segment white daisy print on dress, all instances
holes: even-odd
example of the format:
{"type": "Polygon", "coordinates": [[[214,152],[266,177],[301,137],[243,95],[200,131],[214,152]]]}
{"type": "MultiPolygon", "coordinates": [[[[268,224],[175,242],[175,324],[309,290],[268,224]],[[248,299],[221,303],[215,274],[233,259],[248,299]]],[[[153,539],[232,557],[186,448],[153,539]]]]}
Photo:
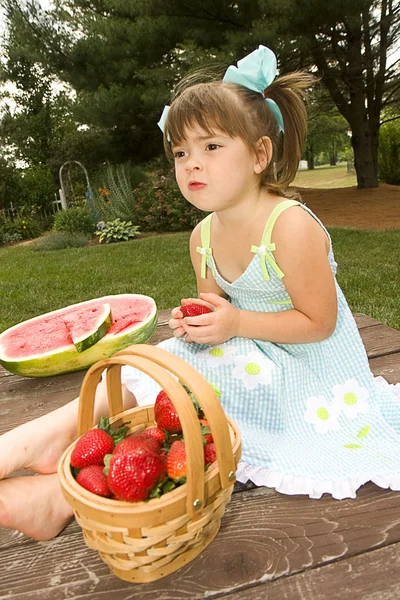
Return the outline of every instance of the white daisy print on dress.
{"type": "Polygon", "coordinates": [[[235,367],[232,372],[232,377],[235,379],[242,380],[244,385],[248,389],[253,389],[259,385],[270,385],[272,378],[272,373],[275,368],[275,364],[259,352],[253,351],[245,356],[241,355],[234,357],[235,367]]]}
{"type": "Polygon", "coordinates": [[[310,397],[307,401],[307,409],[304,415],[305,421],[314,425],[317,433],[325,433],[330,430],[339,431],[339,425],[338,420],[339,410],[333,406],[329,404],[326,398],[322,396],[317,397],[310,397]]]}
{"type": "Polygon", "coordinates": [[[360,386],[355,379],[349,379],[344,384],[333,386],[332,391],[334,396],[332,402],[335,407],[338,411],[343,411],[346,416],[351,419],[356,417],[360,413],[368,413],[368,404],[367,400],[369,396],[368,390],[364,387],[360,386]]]}
{"type": "Polygon", "coordinates": [[[208,347],[198,352],[197,357],[204,359],[208,362],[210,367],[214,368],[233,363],[234,357],[238,351],[237,347],[232,345],[226,344],[221,344],[208,347]]]}

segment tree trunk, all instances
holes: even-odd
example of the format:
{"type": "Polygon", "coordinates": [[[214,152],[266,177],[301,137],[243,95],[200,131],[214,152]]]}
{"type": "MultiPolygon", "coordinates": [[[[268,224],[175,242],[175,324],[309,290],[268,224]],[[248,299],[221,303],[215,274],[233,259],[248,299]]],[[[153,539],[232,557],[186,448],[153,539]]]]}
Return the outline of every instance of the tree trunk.
{"type": "Polygon", "coordinates": [[[371,136],[369,124],[364,120],[359,126],[353,129],[351,141],[354,152],[354,162],[357,178],[357,187],[360,189],[367,188],[378,187],[377,150],[378,152],[377,137],[377,133],[373,132],[371,136]]]}

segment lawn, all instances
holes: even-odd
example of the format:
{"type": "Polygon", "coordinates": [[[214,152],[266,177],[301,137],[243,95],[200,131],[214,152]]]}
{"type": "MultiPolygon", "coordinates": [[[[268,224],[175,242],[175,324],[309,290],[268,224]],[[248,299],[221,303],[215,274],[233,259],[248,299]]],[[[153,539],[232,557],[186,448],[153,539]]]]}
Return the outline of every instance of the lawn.
{"type": "MultiPolygon", "coordinates": [[[[96,245],[82,248],[44,252],[33,252],[32,247],[22,245],[0,249],[2,272],[0,284],[0,331],[28,318],[77,302],[109,294],[128,293],[139,293],[153,296],[160,310],[178,305],[182,297],[189,297],[197,294],[188,252],[189,234],[185,232],[144,238],[117,244],[104,246],[96,245]]],[[[336,260],[339,264],[338,280],[353,311],[366,313],[395,328],[400,329],[400,305],[398,301],[398,266],[400,262],[400,231],[359,231],[341,228],[330,229],[333,241],[336,260]]]]}
{"type": "Polygon", "coordinates": [[[348,174],[347,169],[347,163],[340,163],[334,166],[324,165],[315,167],[314,170],[304,170],[298,172],[292,184],[293,186],[303,188],[316,188],[327,189],[349,187],[357,185],[357,180],[355,170],[348,174]]]}

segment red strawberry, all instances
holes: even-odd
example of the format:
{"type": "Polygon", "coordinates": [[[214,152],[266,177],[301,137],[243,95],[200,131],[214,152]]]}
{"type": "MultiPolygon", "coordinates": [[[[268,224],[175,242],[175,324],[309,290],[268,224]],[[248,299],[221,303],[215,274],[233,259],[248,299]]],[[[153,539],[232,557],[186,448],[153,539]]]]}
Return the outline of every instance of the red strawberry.
{"type": "Polygon", "coordinates": [[[140,437],[150,439],[156,439],[160,446],[162,446],[166,440],[166,436],[163,430],[158,427],[152,427],[143,431],[140,435],[140,437]]]}
{"type": "Polygon", "coordinates": [[[107,478],[103,470],[103,465],[90,465],[82,468],[77,475],[76,480],[82,487],[95,494],[106,497],[112,497],[107,482],[107,478]]]}
{"type": "Polygon", "coordinates": [[[182,479],[186,479],[186,473],[187,469],[185,445],[183,441],[176,441],[172,443],[172,444],[167,456],[167,473],[169,478],[176,482],[180,482],[182,479]]]}
{"type": "Polygon", "coordinates": [[[153,438],[146,438],[139,435],[133,435],[124,439],[124,440],[117,444],[113,452],[113,455],[116,455],[129,452],[138,448],[144,447],[154,452],[160,452],[160,446],[158,442],[153,438]]]}
{"type": "Polygon", "coordinates": [[[103,430],[101,429],[91,429],[82,436],[78,441],[71,455],[71,466],[78,468],[82,468],[89,465],[102,465],[103,463],[104,456],[112,452],[114,448],[114,442],[112,436],[103,430]]]}
{"type": "Polygon", "coordinates": [[[179,433],[182,429],[179,417],[173,404],[163,389],[161,390],[156,399],[154,410],[155,420],[159,428],[163,429],[172,433],[179,433]]]}
{"type": "Polygon", "coordinates": [[[194,317],[202,314],[206,314],[212,312],[214,312],[209,307],[202,304],[192,303],[193,304],[189,304],[181,306],[180,305],[180,309],[184,317],[194,317]]]}
{"type": "Polygon", "coordinates": [[[215,443],[211,443],[204,446],[204,461],[205,465],[207,465],[213,463],[217,458],[215,447],[215,443]]]}
{"type": "Polygon", "coordinates": [[[206,444],[212,443],[213,441],[213,437],[211,432],[210,431],[208,421],[205,419],[200,419],[201,427],[201,432],[206,444]]]}
{"type": "Polygon", "coordinates": [[[109,488],[114,495],[120,500],[134,502],[146,500],[152,488],[161,480],[165,477],[166,468],[164,462],[159,454],[152,451],[144,445],[131,450],[129,452],[117,454],[111,457],[109,470],[107,478],[109,488]]]}

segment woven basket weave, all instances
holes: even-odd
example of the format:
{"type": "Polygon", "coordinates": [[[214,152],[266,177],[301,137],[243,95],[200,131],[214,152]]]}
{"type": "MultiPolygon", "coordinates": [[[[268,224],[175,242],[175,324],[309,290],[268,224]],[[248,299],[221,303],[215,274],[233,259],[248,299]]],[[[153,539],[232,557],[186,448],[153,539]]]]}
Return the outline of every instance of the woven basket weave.
{"type": "Polygon", "coordinates": [[[181,421],[187,456],[187,482],[174,490],[147,502],[130,503],[101,497],[86,490],[77,483],[71,474],[70,457],[76,441],[64,453],[59,463],[58,472],[64,496],[73,508],[76,519],[82,528],[86,544],[97,551],[115,575],[123,580],[140,583],[157,580],[173,572],[196,557],[216,536],[227,504],[230,500],[235,479],[235,473],[241,452],[241,439],[239,429],[225,414],[213,389],[201,374],[182,359],[164,350],[148,345],[134,345],[92,366],[86,375],[81,388],[78,424],[79,436],[93,427],[94,401],[96,388],[105,369],[111,421],[116,426],[129,425],[129,434],[154,426],[154,406],[149,406],[123,411],[120,374],[122,365],[130,365],[149,375],[160,384],[172,401],[181,421]],[[186,391],[171,374],[177,376],[191,391],[198,401],[209,423],[216,449],[217,461],[205,473],[202,439],[197,415],[191,400],[186,391]]]}

